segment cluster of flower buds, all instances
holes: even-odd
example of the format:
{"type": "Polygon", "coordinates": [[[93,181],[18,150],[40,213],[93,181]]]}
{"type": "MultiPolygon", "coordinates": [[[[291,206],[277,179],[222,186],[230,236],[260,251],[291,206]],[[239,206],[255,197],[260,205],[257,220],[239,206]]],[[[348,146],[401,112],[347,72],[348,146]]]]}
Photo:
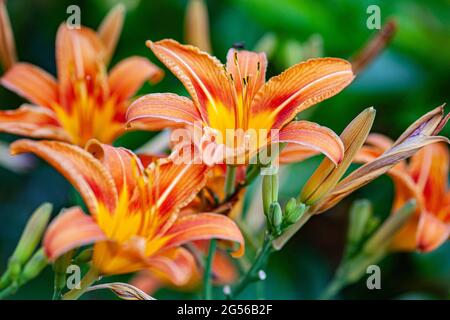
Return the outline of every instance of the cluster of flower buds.
{"type": "Polygon", "coordinates": [[[34,212],[28,221],[14,252],[8,261],[8,267],[0,279],[0,297],[14,292],[17,288],[35,277],[49,264],[42,248],[37,249],[49,221],[52,210],[52,205],[48,203],[44,203],[38,208],[34,212]]]}
{"type": "Polygon", "coordinates": [[[294,198],[292,198],[286,203],[284,211],[283,211],[279,202],[278,201],[278,177],[277,173],[272,175],[267,175],[263,176],[262,188],[264,213],[266,217],[268,231],[272,236],[277,237],[281,235],[285,229],[294,224],[302,217],[306,210],[306,205],[294,198]]]}

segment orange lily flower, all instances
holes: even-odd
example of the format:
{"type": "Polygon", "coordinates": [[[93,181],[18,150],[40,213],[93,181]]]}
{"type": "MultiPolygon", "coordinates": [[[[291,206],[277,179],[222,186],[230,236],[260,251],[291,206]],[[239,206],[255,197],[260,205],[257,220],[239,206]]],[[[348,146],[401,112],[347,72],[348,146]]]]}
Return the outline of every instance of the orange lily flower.
{"type": "MultiPolygon", "coordinates": [[[[241,189],[236,196],[228,201],[225,201],[225,195],[224,191],[226,167],[225,165],[216,165],[208,170],[206,185],[190,204],[182,209],[180,215],[192,214],[204,211],[214,212],[226,215],[234,220],[242,211],[245,192],[245,189],[241,189]]],[[[233,262],[229,259],[229,255],[221,250],[217,250],[212,262],[212,279],[216,284],[221,285],[233,283],[238,278],[238,272],[233,262]]],[[[149,294],[152,294],[162,287],[169,285],[171,284],[148,271],[142,271],[131,280],[131,284],[149,294]]],[[[194,241],[192,248],[197,253],[194,255],[197,260],[197,265],[201,265],[204,260],[204,255],[208,255],[209,241],[194,241]]],[[[197,268],[187,283],[182,286],[177,286],[177,289],[189,291],[199,286],[202,279],[202,268],[197,268]]],[[[239,166],[236,175],[236,184],[242,183],[245,179],[245,167],[239,166]]]]}
{"type": "Polygon", "coordinates": [[[27,63],[14,63],[1,79],[1,84],[28,100],[32,105],[24,104],[18,110],[0,111],[0,131],[30,137],[60,140],[83,146],[90,138],[95,138],[104,143],[111,143],[124,132],[125,113],[131,98],[147,79],[154,83],[161,79],[163,72],[145,58],[136,56],[128,58],[120,62],[107,74],[106,67],[113,52],[121,30],[124,12],[122,6],[117,6],[104,20],[97,33],[89,28],[69,29],[64,23],[60,26],[56,38],[56,59],[58,80],[44,70],[27,63]]]}
{"type": "Polygon", "coordinates": [[[205,184],[205,173],[207,169],[206,165],[187,164],[177,165],[164,159],[152,163],[145,169],[138,157],[128,150],[105,145],[93,140],[87,144],[86,150],[63,142],[20,140],[11,144],[12,153],[32,152],[46,160],[65,176],[80,193],[90,213],[90,217],[77,207],[69,209],[56,218],[49,227],[44,238],[44,247],[49,260],[53,261],[69,250],[94,242],[93,268],[101,275],[121,274],[145,269],[177,285],[186,284],[196,267],[191,253],[180,246],[191,241],[215,238],[239,243],[240,249],[231,254],[237,257],[243,255],[243,238],[236,224],[225,216],[212,213],[206,213],[179,215],[180,209],[188,204],[205,184]]]}
{"type": "MultiPolygon", "coordinates": [[[[445,143],[435,143],[424,147],[412,157],[408,163],[404,161],[399,163],[388,172],[395,185],[395,197],[392,212],[398,211],[409,199],[414,198],[417,204],[415,214],[409,221],[403,229],[398,232],[393,241],[392,250],[418,250],[422,252],[432,251],[445,242],[450,237],[450,192],[448,188],[449,158],[449,150],[445,143]]],[[[367,143],[358,156],[358,160],[365,162],[370,161],[380,155],[391,147],[393,143],[389,138],[378,134],[374,134],[368,137],[367,143]]]]}
{"type": "Polygon", "coordinates": [[[148,130],[159,130],[163,128],[184,126],[201,129],[200,138],[193,141],[202,152],[204,163],[244,164],[261,149],[271,144],[288,142],[310,147],[323,153],[335,163],[339,163],[343,157],[344,149],[339,137],[329,129],[307,121],[292,121],[297,114],[315,104],[338,93],[354,79],[350,63],[344,60],[333,58],[324,58],[312,59],[293,66],[278,76],[265,81],[267,62],[265,54],[229,49],[226,66],[222,65],[217,59],[193,46],[180,44],[173,40],[162,40],[157,42],[148,41],[147,44],[153,52],[182,82],[193,100],[172,94],[149,94],[135,101],[130,107],[127,113],[128,125],[134,128],[148,130]]]}

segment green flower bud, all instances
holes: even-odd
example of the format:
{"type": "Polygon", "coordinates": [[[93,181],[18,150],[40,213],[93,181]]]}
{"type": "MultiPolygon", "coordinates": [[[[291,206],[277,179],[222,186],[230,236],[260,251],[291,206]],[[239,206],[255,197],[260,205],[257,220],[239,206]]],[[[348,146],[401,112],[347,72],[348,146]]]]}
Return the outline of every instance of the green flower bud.
{"type": "Polygon", "coordinates": [[[271,228],[272,232],[276,235],[279,235],[281,232],[281,226],[283,218],[282,210],[278,202],[274,202],[270,205],[269,216],[269,221],[271,228]]]}
{"type": "Polygon", "coordinates": [[[43,249],[44,248],[42,248],[38,250],[28,262],[25,266],[20,276],[19,283],[23,284],[31,280],[40,274],[41,271],[48,265],[48,261],[43,249]]]}
{"type": "Polygon", "coordinates": [[[277,202],[278,198],[278,177],[277,173],[272,175],[265,175],[263,176],[262,187],[262,192],[263,204],[264,212],[267,217],[268,214],[270,209],[270,205],[274,202],[277,202]]]}
{"type": "Polygon", "coordinates": [[[356,244],[360,242],[366,231],[368,222],[372,216],[372,206],[370,201],[362,199],[354,202],[354,203],[350,209],[349,220],[349,226],[347,234],[347,237],[349,244],[356,244]]]}
{"type": "Polygon", "coordinates": [[[286,214],[287,214],[292,211],[297,207],[297,200],[295,198],[291,198],[286,204],[285,209],[286,214]]]}
{"type": "Polygon", "coordinates": [[[302,217],[306,210],[306,205],[302,203],[299,203],[301,204],[295,206],[294,209],[287,210],[289,209],[286,207],[285,217],[285,221],[287,225],[290,225],[295,223],[302,217]]]}
{"type": "Polygon", "coordinates": [[[28,221],[17,246],[13,254],[9,260],[8,268],[10,271],[10,275],[12,279],[17,279],[20,273],[22,267],[31,256],[35,250],[41,239],[50,218],[52,207],[51,203],[44,203],[38,208],[37,208],[28,221]]]}

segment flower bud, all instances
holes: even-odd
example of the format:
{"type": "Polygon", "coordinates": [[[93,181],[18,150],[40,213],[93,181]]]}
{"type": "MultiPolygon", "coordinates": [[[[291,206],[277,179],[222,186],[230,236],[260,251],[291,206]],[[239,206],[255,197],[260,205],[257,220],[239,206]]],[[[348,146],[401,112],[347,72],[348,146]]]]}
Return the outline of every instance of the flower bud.
{"type": "Polygon", "coordinates": [[[211,47],[209,31],[209,26],[208,11],[205,2],[202,0],[190,0],[186,11],[185,24],[185,38],[186,42],[200,48],[201,50],[209,52],[211,51],[211,47]]]}
{"type": "Polygon", "coordinates": [[[278,177],[277,173],[272,175],[264,175],[263,177],[262,186],[262,190],[263,206],[265,215],[267,216],[270,210],[270,205],[278,200],[278,177]]]}
{"type": "Polygon", "coordinates": [[[302,203],[301,203],[297,205],[296,200],[293,198],[288,202],[288,204],[286,205],[285,216],[284,218],[287,225],[291,225],[295,223],[302,217],[306,210],[306,205],[302,203]],[[291,200],[295,200],[295,205],[296,206],[292,207],[292,202],[291,200]]]}
{"type": "Polygon", "coordinates": [[[9,260],[8,268],[10,269],[12,279],[15,279],[19,276],[21,268],[32,255],[40,241],[50,218],[52,207],[51,203],[45,203],[38,208],[37,208],[28,221],[17,246],[13,254],[9,260]]]}
{"type": "Polygon", "coordinates": [[[325,158],[304,186],[300,196],[301,202],[311,206],[323,198],[335,187],[350,165],[353,159],[364,143],[371,129],[375,116],[375,109],[371,108],[367,108],[356,117],[344,130],[340,136],[345,148],[344,158],[336,167],[333,162],[327,158],[325,158]]]}
{"type": "Polygon", "coordinates": [[[285,210],[286,214],[288,214],[288,212],[294,211],[297,206],[297,200],[294,198],[290,198],[290,200],[286,203],[285,210]]]}
{"type": "Polygon", "coordinates": [[[281,208],[278,202],[273,202],[270,206],[268,219],[272,231],[275,235],[279,235],[281,232],[281,226],[283,218],[283,216],[281,208]]]}
{"type": "Polygon", "coordinates": [[[43,248],[41,248],[35,253],[25,266],[20,276],[19,283],[23,284],[31,280],[40,274],[41,271],[48,265],[48,261],[43,248]]]}
{"type": "Polygon", "coordinates": [[[349,243],[354,244],[358,243],[366,233],[367,225],[372,215],[372,207],[370,201],[363,199],[365,200],[361,200],[355,201],[350,210],[349,221],[349,225],[347,237],[349,243]]]}

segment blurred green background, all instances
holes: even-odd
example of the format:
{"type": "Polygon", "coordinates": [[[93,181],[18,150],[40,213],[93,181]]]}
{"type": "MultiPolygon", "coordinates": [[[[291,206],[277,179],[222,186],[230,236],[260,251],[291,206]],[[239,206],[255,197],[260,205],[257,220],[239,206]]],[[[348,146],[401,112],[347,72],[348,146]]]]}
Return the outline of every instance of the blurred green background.
{"type": "MultiPolygon", "coordinates": [[[[374,130],[395,138],[412,122],[427,111],[450,100],[450,2],[446,0],[398,0],[394,1],[356,0],[208,0],[208,5],[214,54],[223,61],[228,48],[237,42],[244,41],[247,48],[251,49],[265,42],[275,40],[275,46],[270,58],[268,75],[274,75],[311,54],[351,58],[375,32],[366,28],[367,6],[375,4],[381,8],[381,21],[393,18],[397,21],[398,31],[391,45],[341,94],[318,105],[301,117],[307,117],[338,132],[365,107],[374,106],[377,110],[374,130]]],[[[182,42],[186,0],[91,0],[87,1],[63,0],[10,0],[7,4],[16,39],[19,60],[31,62],[55,74],[54,46],[55,36],[59,24],[67,18],[66,8],[74,3],[80,6],[82,24],[95,29],[110,8],[120,2],[127,6],[127,14],[123,32],[111,65],[130,55],[143,55],[158,63],[143,43],[148,39],[174,38],[182,42]]],[[[339,260],[344,244],[348,208],[355,199],[368,198],[373,202],[377,214],[384,218],[389,212],[392,199],[392,184],[388,178],[382,177],[354,194],[329,212],[311,220],[283,251],[272,256],[267,272],[266,297],[278,299],[315,299],[329,280],[339,260]]],[[[4,269],[30,213],[44,201],[52,202],[56,208],[55,212],[74,203],[77,197],[65,179],[44,163],[36,160],[36,167],[25,173],[17,173],[0,166],[0,273],[4,269]]],[[[339,298],[417,298],[421,299],[448,298],[450,290],[450,243],[429,254],[404,253],[392,255],[382,262],[382,290],[366,290],[365,279],[343,290],[339,298]]],[[[289,183],[284,184],[281,191],[283,200],[296,195],[320,159],[311,159],[303,163],[290,166],[288,172],[289,183]]],[[[19,290],[13,299],[50,299],[52,291],[52,272],[48,267],[43,275],[19,290]]],[[[145,85],[139,93],[170,91],[185,94],[184,89],[176,78],[167,72],[166,78],[156,86],[145,85]]],[[[0,109],[11,109],[20,106],[22,99],[0,87],[0,109]]],[[[147,133],[133,133],[120,140],[120,144],[135,149],[152,135],[147,133]]],[[[156,294],[156,298],[195,297],[163,290],[156,294]]],[[[1,134],[0,141],[8,142],[17,138],[11,135],[1,134]]],[[[107,294],[95,293],[89,298],[112,297],[107,294]]],[[[242,297],[255,297],[251,287],[242,297]]],[[[450,125],[442,133],[449,136],[450,125]]]]}

